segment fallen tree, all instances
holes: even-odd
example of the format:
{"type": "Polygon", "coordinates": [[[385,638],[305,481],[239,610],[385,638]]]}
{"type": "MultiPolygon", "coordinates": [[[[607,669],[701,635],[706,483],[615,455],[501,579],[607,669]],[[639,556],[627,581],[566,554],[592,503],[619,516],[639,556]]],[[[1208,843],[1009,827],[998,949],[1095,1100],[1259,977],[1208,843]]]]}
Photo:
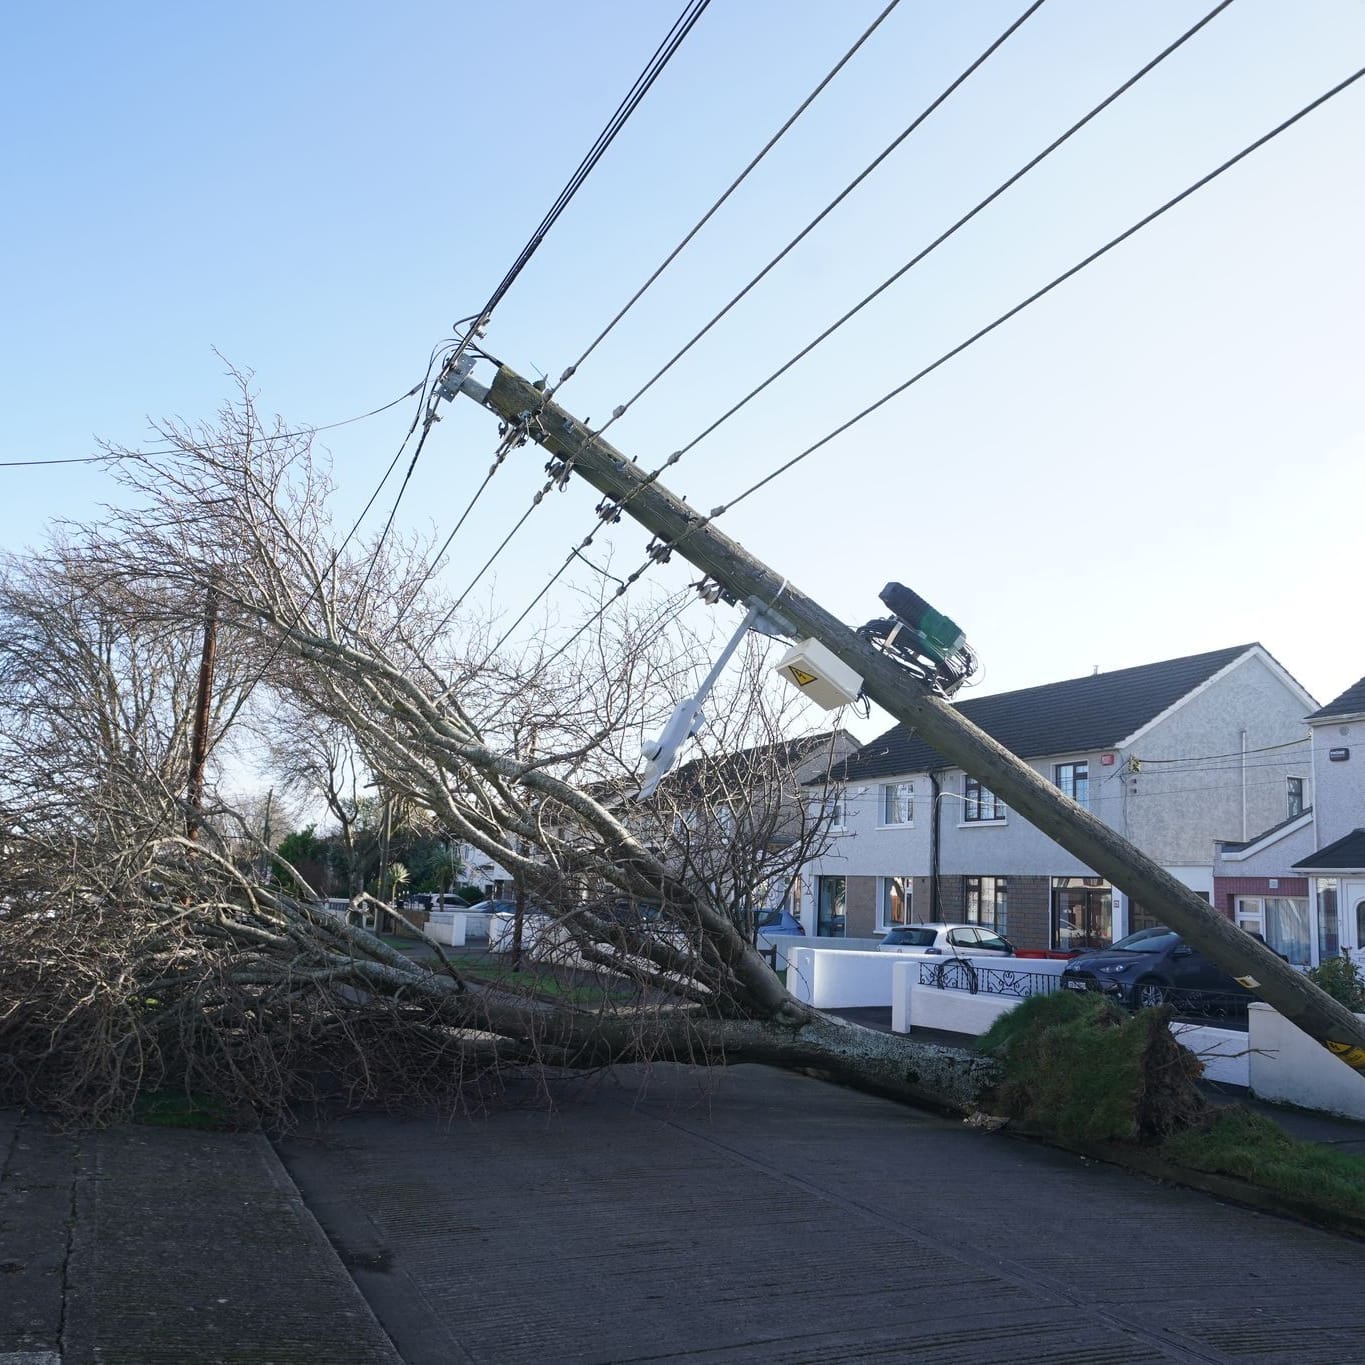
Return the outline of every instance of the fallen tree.
{"type": "MultiPolygon", "coordinates": [[[[211,430],[163,429],[173,455],[114,454],[132,504],[105,524],[69,530],[66,558],[35,556],[29,570],[99,583],[125,649],[76,696],[51,707],[12,670],[0,707],[23,707],[27,773],[62,736],[72,706],[84,713],[92,742],[80,761],[89,780],[39,800],[22,780],[4,781],[6,914],[0,918],[0,1090],[81,1122],[124,1116],[145,1092],[180,1087],[278,1122],[322,1091],[356,1101],[446,1101],[513,1068],[598,1068],[620,1062],[750,1060],[805,1069],[892,1095],[954,1109],[970,1109],[992,1063],[853,1027],[796,1001],[752,944],[739,875],[772,878],[770,859],[708,864],[685,820],[671,840],[667,809],[636,819],[617,800],[643,731],[656,726],[695,673],[696,653],[678,645],[677,600],[595,613],[596,628],[559,659],[544,641],[515,656],[489,651],[486,627],[451,613],[427,546],[412,542],[336,548],[325,514],[329,487],[303,436],[263,427],[247,391],[211,430]],[[182,838],[186,726],[140,729],[141,714],[184,715],[194,630],[210,583],[220,604],[220,653],[233,660],[233,689],[219,728],[284,705],[346,735],[390,796],[419,806],[435,824],[510,870],[571,950],[580,985],[569,991],[553,966],[513,982],[462,972],[454,961],[416,962],[380,939],[260,879],[266,859],[239,856],[253,834],[210,798],[198,840],[182,838]],[[148,641],[180,640],[179,666],[159,673],[146,708],[122,706],[120,672],[139,678],[148,641]],[[103,777],[116,764],[125,778],[112,793],[103,777]],[[618,904],[651,907],[649,917],[616,913],[618,904]]],[[[705,810],[741,807],[756,773],[699,764],[685,798],[705,810]]],[[[774,732],[752,669],[727,709],[726,745],[774,732]]],[[[802,813],[794,842],[765,836],[795,868],[824,830],[802,813]]],[[[16,600],[24,574],[13,564],[0,655],[18,661],[16,600]]],[[[62,627],[82,649],[90,622],[75,614],[62,627]]],[[[791,777],[774,769],[762,781],[781,787],[791,777]]]]}

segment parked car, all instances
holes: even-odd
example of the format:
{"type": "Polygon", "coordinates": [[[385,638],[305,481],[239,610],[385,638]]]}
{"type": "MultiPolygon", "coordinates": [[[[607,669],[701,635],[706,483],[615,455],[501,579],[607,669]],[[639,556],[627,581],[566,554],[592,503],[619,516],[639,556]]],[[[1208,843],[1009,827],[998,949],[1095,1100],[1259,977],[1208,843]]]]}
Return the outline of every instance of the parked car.
{"type": "Polygon", "coordinates": [[[1178,1007],[1206,1012],[1224,1009],[1234,1011],[1250,999],[1250,993],[1226,971],[1201,953],[1183,942],[1178,933],[1158,925],[1135,932],[1113,944],[1110,948],[1076,957],[1063,970],[1060,983],[1063,989],[1101,992],[1132,1008],[1152,1007],[1169,1001],[1178,1007]]]}
{"type": "Polygon", "coordinates": [[[755,929],[760,936],[793,935],[804,935],[805,929],[801,922],[786,909],[770,909],[756,912],[755,919],[755,929]]]}
{"type": "Polygon", "coordinates": [[[924,956],[969,956],[988,955],[1013,956],[1016,950],[1006,939],[987,928],[968,924],[925,923],[893,927],[886,935],[879,946],[879,951],[924,956]]]}
{"type": "Polygon", "coordinates": [[[512,900],[497,900],[487,899],[468,907],[469,913],[506,914],[514,914],[516,909],[516,902],[512,900]]]}

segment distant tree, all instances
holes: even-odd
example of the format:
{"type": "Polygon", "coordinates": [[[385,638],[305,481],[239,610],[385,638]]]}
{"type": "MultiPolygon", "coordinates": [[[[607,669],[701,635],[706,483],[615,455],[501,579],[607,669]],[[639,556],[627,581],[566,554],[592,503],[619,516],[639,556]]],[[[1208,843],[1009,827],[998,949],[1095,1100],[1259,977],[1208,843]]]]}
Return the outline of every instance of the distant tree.
{"type": "Polygon", "coordinates": [[[275,878],[283,887],[303,893],[314,888],[325,887],[330,850],[328,842],[317,835],[315,826],[311,824],[304,829],[289,834],[280,840],[276,850],[278,856],[273,864],[275,878]]]}

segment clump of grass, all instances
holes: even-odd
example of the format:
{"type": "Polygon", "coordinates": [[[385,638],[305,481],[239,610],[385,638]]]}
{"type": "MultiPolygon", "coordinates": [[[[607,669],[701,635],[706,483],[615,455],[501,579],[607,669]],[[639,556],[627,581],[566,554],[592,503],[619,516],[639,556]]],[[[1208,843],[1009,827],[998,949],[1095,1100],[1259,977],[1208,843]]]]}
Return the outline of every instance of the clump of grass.
{"type": "Polygon", "coordinates": [[[1131,1016],[1098,994],[1060,992],[1028,999],[997,1021],[977,1045],[1000,1060],[1003,1074],[993,1096],[992,1108],[1070,1141],[1151,1140],[1176,1132],[1201,1119],[1206,1108],[1195,1084],[1203,1065],[1173,1039],[1168,1027],[1168,1010],[1145,1010],[1131,1016]]]}
{"type": "Polygon", "coordinates": [[[1206,1122],[1166,1139],[1161,1153],[1175,1163],[1198,1170],[1236,1176],[1288,1199],[1365,1218],[1365,1159],[1314,1143],[1295,1140],[1270,1119],[1239,1105],[1216,1110],[1206,1122]]]}
{"type": "Polygon", "coordinates": [[[139,1095],[134,1106],[132,1116],[134,1122],[150,1126],[222,1131],[242,1126],[222,1099],[211,1096],[197,1096],[175,1091],[156,1091],[139,1095]]]}

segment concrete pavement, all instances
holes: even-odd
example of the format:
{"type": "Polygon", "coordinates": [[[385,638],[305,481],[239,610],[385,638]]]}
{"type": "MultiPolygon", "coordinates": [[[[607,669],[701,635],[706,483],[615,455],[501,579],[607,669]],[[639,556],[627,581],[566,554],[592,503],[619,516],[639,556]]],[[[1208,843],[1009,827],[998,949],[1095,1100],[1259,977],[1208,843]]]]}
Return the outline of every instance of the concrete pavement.
{"type": "Polygon", "coordinates": [[[196,1365],[200,1362],[292,1363],[337,1362],[384,1365],[400,1359],[262,1136],[133,1127],[75,1136],[54,1134],[40,1118],[0,1109],[0,1365],[196,1365]]]}
{"type": "Polygon", "coordinates": [[[283,1160],[409,1365],[551,1361],[826,1362],[1275,1361],[1337,1365],[1365,1359],[1365,1244],[1253,1212],[797,1076],[741,1065],[706,1081],[674,1067],[656,1067],[643,1091],[634,1072],[563,1092],[553,1113],[528,1089],[524,1105],[458,1123],[358,1115],[282,1144],[283,1160]]]}

